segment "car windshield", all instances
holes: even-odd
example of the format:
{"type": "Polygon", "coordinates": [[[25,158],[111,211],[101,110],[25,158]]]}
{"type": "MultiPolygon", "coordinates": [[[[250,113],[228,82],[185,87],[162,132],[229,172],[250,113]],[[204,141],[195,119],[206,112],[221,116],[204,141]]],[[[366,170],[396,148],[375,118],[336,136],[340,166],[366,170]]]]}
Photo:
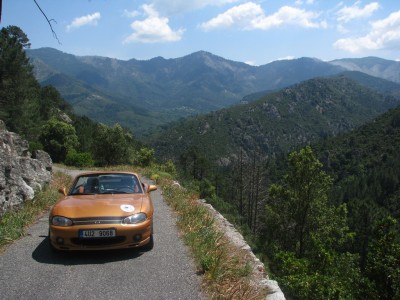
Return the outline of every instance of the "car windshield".
{"type": "Polygon", "coordinates": [[[77,178],[70,192],[71,195],[86,194],[125,194],[142,193],[143,189],[139,182],[138,178],[134,175],[130,174],[92,174],[90,175],[83,175],[77,178]]]}

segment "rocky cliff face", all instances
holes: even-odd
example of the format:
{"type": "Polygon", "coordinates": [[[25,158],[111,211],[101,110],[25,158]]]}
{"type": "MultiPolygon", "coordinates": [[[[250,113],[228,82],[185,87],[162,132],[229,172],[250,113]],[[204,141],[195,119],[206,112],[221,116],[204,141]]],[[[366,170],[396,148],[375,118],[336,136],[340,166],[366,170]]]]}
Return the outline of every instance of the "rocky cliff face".
{"type": "Polygon", "coordinates": [[[52,161],[49,155],[43,151],[35,151],[31,154],[29,151],[29,146],[28,142],[15,133],[7,131],[4,122],[0,120],[0,216],[9,210],[19,207],[26,201],[32,200],[37,192],[41,190],[44,186],[50,182],[52,178],[52,161]]]}

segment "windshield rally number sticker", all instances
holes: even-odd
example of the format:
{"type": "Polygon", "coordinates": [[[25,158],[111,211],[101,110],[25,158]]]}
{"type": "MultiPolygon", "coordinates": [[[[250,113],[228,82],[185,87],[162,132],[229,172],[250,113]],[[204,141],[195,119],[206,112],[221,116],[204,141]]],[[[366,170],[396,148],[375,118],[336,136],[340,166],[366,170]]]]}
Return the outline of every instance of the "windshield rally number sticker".
{"type": "Polygon", "coordinates": [[[126,204],[124,204],[120,206],[121,210],[125,212],[133,212],[135,210],[134,206],[126,204]]]}

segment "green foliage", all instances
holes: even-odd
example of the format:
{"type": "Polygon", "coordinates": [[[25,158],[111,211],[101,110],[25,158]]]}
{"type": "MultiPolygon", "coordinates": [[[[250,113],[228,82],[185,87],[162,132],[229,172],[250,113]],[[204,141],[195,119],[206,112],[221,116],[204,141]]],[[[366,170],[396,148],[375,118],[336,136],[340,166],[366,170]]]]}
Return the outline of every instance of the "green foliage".
{"type": "Polygon", "coordinates": [[[397,149],[400,144],[400,128],[397,124],[397,120],[400,115],[400,108],[398,107],[379,117],[372,122],[361,127],[350,134],[338,136],[337,138],[326,141],[318,145],[318,151],[321,158],[326,164],[327,170],[335,175],[335,186],[333,193],[338,202],[347,202],[354,198],[362,199],[369,198],[374,200],[378,205],[387,209],[393,214],[397,214],[395,206],[392,198],[400,188],[400,175],[399,171],[400,163],[400,155],[397,149]]]}
{"type": "Polygon", "coordinates": [[[393,270],[394,263],[398,263],[400,256],[395,249],[400,237],[400,231],[389,220],[399,221],[400,215],[400,157],[398,149],[400,148],[400,129],[399,125],[400,107],[390,111],[349,134],[339,136],[318,145],[319,155],[326,165],[326,171],[335,176],[334,187],[330,196],[334,203],[347,203],[349,210],[349,227],[355,234],[354,243],[348,247],[360,255],[360,266],[364,276],[373,283],[365,290],[372,290],[368,298],[376,298],[374,294],[382,294],[382,299],[395,299],[397,286],[391,283],[392,278],[398,276],[393,270]],[[380,223],[386,219],[386,223],[380,223]]]}
{"type": "Polygon", "coordinates": [[[349,299],[362,298],[360,294],[361,280],[360,274],[357,267],[357,263],[350,254],[334,255],[330,257],[331,263],[328,268],[322,270],[313,264],[312,260],[304,258],[298,258],[293,252],[281,251],[275,254],[274,259],[280,274],[277,278],[287,297],[291,299],[349,299]]]}
{"type": "MultiPolygon", "coordinates": [[[[379,287],[366,273],[366,260],[371,250],[370,244],[376,245],[378,238],[372,234],[379,220],[389,214],[399,219],[400,214],[399,169],[399,156],[397,150],[400,146],[399,122],[400,108],[396,108],[350,134],[341,135],[334,139],[326,140],[316,148],[318,155],[325,164],[325,170],[334,180],[332,191],[326,190],[330,201],[325,197],[327,206],[319,205],[314,209],[321,217],[314,220],[315,224],[319,224],[319,229],[311,226],[312,232],[307,238],[303,257],[299,257],[300,242],[293,242],[300,227],[294,221],[289,225],[278,223],[283,219],[282,214],[292,211],[294,220],[296,213],[301,211],[295,206],[291,209],[285,206],[285,202],[279,203],[281,210],[266,206],[265,229],[258,239],[267,241],[265,250],[270,257],[272,263],[271,267],[280,282],[284,282],[285,288],[291,295],[299,295],[299,288],[304,287],[303,296],[319,295],[311,286],[309,274],[315,277],[315,286],[321,280],[327,287],[324,293],[331,296],[330,291],[334,291],[333,286],[328,283],[330,277],[341,285],[346,285],[339,280],[343,278],[354,284],[353,292],[346,286],[348,297],[361,299],[366,298],[375,299],[383,287],[379,287]],[[281,267],[281,263],[273,253],[287,253],[288,250],[295,258],[307,262],[306,267],[300,270],[296,276],[296,263],[291,264],[284,271],[281,267]],[[313,275],[317,270],[321,277],[313,275]],[[307,291],[308,287],[313,292],[307,291]],[[279,245],[278,250],[274,250],[279,245]]],[[[294,193],[286,191],[290,183],[285,176],[284,185],[275,183],[271,188],[272,194],[278,195],[276,201],[293,198],[294,193]]],[[[287,168],[283,159],[277,155],[275,162],[269,165],[268,173],[274,181],[282,170],[293,171],[291,163],[287,168]]],[[[302,181],[301,171],[295,179],[291,182],[292,186],[307,187],[302,181]]],[[[387,269],[382,267],[386,274],[390,274],[390,262],[386,260],[387,269]]],[[[237,167],[232,173],[237,174],[241,172],[237,167]]],[[[388,275],[381,274],[380,281],[388,275]]],[[[397,230],[394,234],[398,240],[399,235],[397,230]]]]}
{"type": "Polygon", "coordinates": [[[35,141],[37,142],[30,142],[29,145],[29,150],[31,153],[36,150],[44,150],[43,147],[43,145],[39,142],[35,141]]]}
{"type": "MultiPolygon", "coordinates": [[[[307,147],[297,152],[292,152],[289,156],[289,161],[290,165],[289,172],[285,177],[285,186],[280,186],[275,184],[270,187],[267,208],[267,227],[272,226],[276,235],[281,237],[279,239],[282,246],[286,249],[294,252],[300,257],[304,257],[305,254],[311,250],[311,233],[316,233],[320,229],[326,230],[327,228],[322,228],[326,223],[331,222],[337,223],[333,209],[328,205],[327,198],[327,193],[331,183],[331,179],[322,169],[322,165],[316,158],[311,148],[307,147]]],[[[321,231],[321,235],[325,232],[321,231]]]]}
{"type": "Polygon", "coordinates": [[[25,33],[19,27],[13,26],[9,26],[1,29],[0,34],[0,118],[3,119],[8,129],[15,132],[19,132],[25,135],[29,135],[30,128],[35,122],[37,118],[36,113],[36,99],[39,86],[32,73],[32,67],[29,63],[29,59],[25,56],[24,47],[29,47],[29,41],[25,33]]]}
{"type": "Polygon", "coordinates": [[[368,251],[368,246],[373,236],[373,231],[379,221],[383,219],[388,213],[381,207],[370,197],[367,197],[362,199],[356,198],[349,200],[347,207],[349,208],[349,224],[352,230],[356,233],[353,245],[354,251],[360,255],[360,265],[363,270],[365,267],[366,259],[368,251]]]}
{"type": "Polygon", "coordinates": [[[136,161],[139,166],[145,167],[151,165],[154,161],[155,160],[154,155],[155,152],[154,149],[146,148],[144,147],[140,149],[137,154],[136,161]]]}
{"type": "Polygon", "coordinates": [[[40,87],[32,72],[33,68],[26,55],[24,48],[29,48],[30,44],[26,34],[19,28],[15,26],[9,26],[1,29],[0,36],[0,119],[4,120],[8,130],[15,132],[21,135],[30,142],[37,142],[43,125],[51,118],[58,118],[60,114],[67,112],[71,112],[71,107],[62,99],[60,95],[54,87],[40,87]]]}
{"type": "Polygon", "coordinates": [[[216,192],[215,188],[208,179],[204,178],[206,179],[201,180],[199,186],[199,188],[200,198],[204,199],[215,198],[216,196],[216,192]]]}
{"type": "Polygon", "coordinates": [[[369,247],[366,270],[367,275],[375,285],[381,299],[400,299],[400,241],[398,233],[399,229],[398,223],[393,217],[387,217],[378,224],[374,232],[374,237],[369,247]]]}
{"type": "Polygon", "coordinates": [[[65,113],[71,113],[72,109],[64,100],[61,96],[59,92],[52,86],[45,86],[40,90],[39,111],[40,115],[44,120],[48,120],[61,113],[61,111],[65,113]]]}
{"type": "Polygon", "coordinates": [[[249,158],[253,152],[258,152],[264,157],[270,157],[291,151],[296,148],[343,132],[352,130],[391,108],[399,102],[394,98],[386,97],[371,90],[345,77],[333,77],[331,78],[315,78],[267,95],[252,103],[239,105],[183,120],[157,133],[152,134],[146,141],[157,150],[157,155],[163,159],[172,159],[180,164],[187,173],[197,179],[200,175],[192,172],[200,173],[200,168],[194,169],[196,160],[201,167],[203,158],[207,161],[206,166],[218,162],[226,166],[234,163],[236,157],[242,148],[244,158],[249,158]]]}
{"type": "Polygon", "coordinates": [[[50,119],[42,128],[42,132],[40,136],[40,141],[43,145],[45,151],[49,153],[54,162],[63,162],[65,159],[68,152],[78,147],[79,145],[78,138],[76,135],[75,128],[70,124],[54,119],[50,119]]]}
{"type": "Polygon", "coordinates": [[[237,207],[217,196],[213,196],[215,197],[209,198],[207,200],[208,204],[209,203],[220,213],[231,223],[235,225],[236,228],[239,228],[241,224],[242,217],[239,215],[237,207]]]}
{"type": "Polygon", "coordinates": [[[131,162],[133,137],[129,131],[123,129],[119,124],[115,124],[113,127],[109,127],[103,124],[98,124],[94,134],[94,138],[92,142],[92,146],[93,156],[97,164],[101,166],[106,166],[117,165],[131,162]]]}
{"type": "Polygon", "coordinates": [[[347,212],[345,205],[336,207],[329,204],[327,195],[332,182],[331,178],[322,170],[322,165],[309,146],[297,152],[292,152],[289,156],[289,164],[288,173],[284,178],[283,185],[274,184],[270,187],[268,200],[266,208],[266,223],[265,227],[269,253],[273,259],[272,267],[290,295],[299,299],[343,299],[355,297],[354,285],[361,285],[361,273],[357,266],[358,257],[349,253],[341,252],[345,244],[352,236],[348,229],[346,216],[347,212]]]}
{"type": "Polygon", "coordinates": [[[206,156],[200,147],[195,146],[191,146],[182,153],[179,158],[179,163],[184,174],[192,179],[198,180],[202,180],[206,176],[206,172],[210,169],[210,163],[206,156]]]}
{"type": "Polygon", "coordinates": [[[76,150],[72,149],[68,151],[68,152],[64,163],[68,166],[83,167],[89,167],[94,166],[94,161],[92,157],[91,153],[86,152],[80,153],[76,152],[76,150]]]}
{"type": "Polygon", "coordinates": [[[168,160],[163,164],[161,166],[161,170],[168,173],[174,178],[176,178],[177,174],[176,166],[175,165],[172,160],[168,160]]]}
{"type": "Polygon", "coordinates": [[[97,124],[97,123],[91,120],[87,117],[81,117],[73,115],[72,114],[73,123],[72,123],[75,128],[76,128],[76,132],[78,137],[80,146],[79,147],[79,152],[92,152],[92,148],[93,140],[95,139],[95,135],[97,124]]]}

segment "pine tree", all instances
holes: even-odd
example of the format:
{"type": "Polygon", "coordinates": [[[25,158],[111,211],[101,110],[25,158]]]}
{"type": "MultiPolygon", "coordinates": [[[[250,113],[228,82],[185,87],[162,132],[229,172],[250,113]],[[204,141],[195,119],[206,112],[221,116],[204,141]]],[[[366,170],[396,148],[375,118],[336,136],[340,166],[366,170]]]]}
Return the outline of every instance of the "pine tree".
{"type": "Polygon", "coordinates": [[[328,192],[332,182],[331,178],[322,170],[322,165],[315,156],[310,146],[289,155],[289,170],[283,181],[282,185],[274,184],[270,187],[268,202],[266,206],[266,229],[268,255],[272,260],[272,268],[276,273],[278,279],[289,295],[296,299],[345,299],[357,298],[361,281],[361,274],[357,264],[357,256],[340,251],[351,236],[347,224],[347,214],[346,205],[335,207],[328,202],[328,192]]]}
{"type": "Polygon", "coordinates": [[[37,98],[37,94],[39,86],[34,77],[32,71],[32,67],[29,63],[29,59],[25,56],[24,48],[29,48],[30,44],[26,35],[18,26],[9,26],[0,30],[0,116],[5,122],[9,130],[24,134],[28,131],[32,120],[29,115],[36,109],[34,103],[37,98]]]}

